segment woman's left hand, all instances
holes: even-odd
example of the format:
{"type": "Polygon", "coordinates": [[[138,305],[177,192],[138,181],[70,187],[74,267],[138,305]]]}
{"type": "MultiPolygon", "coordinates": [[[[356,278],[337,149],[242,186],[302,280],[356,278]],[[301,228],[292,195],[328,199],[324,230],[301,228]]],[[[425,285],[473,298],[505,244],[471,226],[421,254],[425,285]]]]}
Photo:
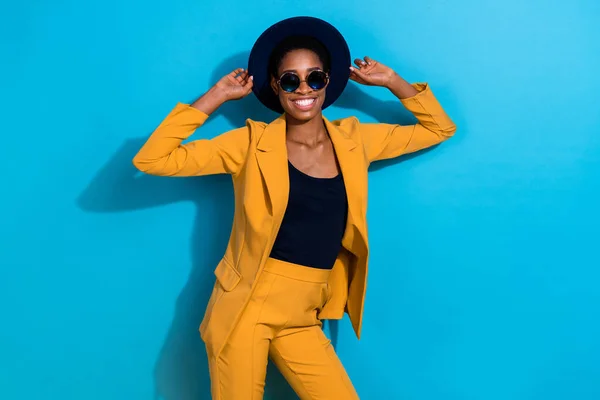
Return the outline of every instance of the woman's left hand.
{"type": "Polygon", "coordinates": [[[350,67],[351,70],[350,79],[358,83],[371,86],[377,86],[388,87],[396,74],[394,70],[368,57],[364,57],[364,59],[358,59],[353,60],[358,68],[354,67],[350,67]]]}

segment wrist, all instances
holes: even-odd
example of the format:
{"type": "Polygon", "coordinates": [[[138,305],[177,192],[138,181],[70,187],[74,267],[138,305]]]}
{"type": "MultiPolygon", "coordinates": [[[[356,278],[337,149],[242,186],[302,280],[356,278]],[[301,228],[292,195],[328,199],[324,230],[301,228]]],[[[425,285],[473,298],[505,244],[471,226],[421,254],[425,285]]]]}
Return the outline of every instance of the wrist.
{"type": "Polygon", "coordinates": [[[400,99],[404,99],[412,97],[419,93],[417,89],[416,89],[409,83],[397,74],[394,74],[393,79],[390,79],[389,85],[387,85],[388,89],[397,97],[400,99]]]}
{"type": "Polygon", "coordinates": [[[203,97],[205,96],[214,102],[220,104],[224,103],[229,100],[227,94],[224,90],[219,87],[215,85],[208,90],[203,97]]]}
{"type": "Polygon", "coordinates": [[[386,89],[392,90],[398,87],[400,83],[401,85],[402,78],[394,71],[388,81],[385,85],[386,89]]]}
{"type": "Polygon", "coordinates": [[[203,112],[208,115],[212,114],[215,110],[219,108],[222,104],[228,100],[226,95],[220,88],[216,87],[212,87],[195,101],[191,106],[203,112]]]}

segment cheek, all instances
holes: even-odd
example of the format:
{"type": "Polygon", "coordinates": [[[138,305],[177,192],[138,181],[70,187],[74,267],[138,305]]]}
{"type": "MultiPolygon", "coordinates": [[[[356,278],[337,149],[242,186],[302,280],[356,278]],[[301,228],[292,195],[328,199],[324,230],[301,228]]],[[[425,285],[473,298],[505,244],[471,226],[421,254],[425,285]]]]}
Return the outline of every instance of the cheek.
{"type": "Polygon", "coordinates": [[[280,103],[284,109],[285,110],[289,112],[289,111],[293,110],[292,106],[290,105],[288,100],[289,100],[287,95],[281,91],[280,91],[278,96],[280,103]]]}
{"type": "Polygon", "coordinates": [[[326,90],[324,89],[319,92],[319,98],[320,98],[323,103],[326,97],[326,90]]]}

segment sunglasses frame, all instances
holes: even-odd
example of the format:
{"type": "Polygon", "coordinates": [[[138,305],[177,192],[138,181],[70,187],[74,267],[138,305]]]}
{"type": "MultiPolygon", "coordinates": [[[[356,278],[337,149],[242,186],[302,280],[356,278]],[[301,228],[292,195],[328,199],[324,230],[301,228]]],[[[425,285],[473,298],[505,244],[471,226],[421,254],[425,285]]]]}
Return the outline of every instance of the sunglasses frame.
{"type": "Polygon", "coordinates": [[[278,86],[286,93],[292,93],[296,91],[300,86],[304,82],[308,82],[310,75],[316,72],[319,73],[323,73],[325,76],[325,83],[323,87],[319,89],[316,89],[309,85],[308,85],[312,90],[319,91],[324,89],[328,85],[330,79],[329,74],[324,71],[320,69],[316,69],[311,71],[310,71],[305,80],[301,80],[299,75],[295,72],[291,71],[284,72],[277,81],[278,86]],[[287,74],[296,76],[299,80],[297,87],[290,91],[284,89],[281,85],[281,79],[287,74]]]}

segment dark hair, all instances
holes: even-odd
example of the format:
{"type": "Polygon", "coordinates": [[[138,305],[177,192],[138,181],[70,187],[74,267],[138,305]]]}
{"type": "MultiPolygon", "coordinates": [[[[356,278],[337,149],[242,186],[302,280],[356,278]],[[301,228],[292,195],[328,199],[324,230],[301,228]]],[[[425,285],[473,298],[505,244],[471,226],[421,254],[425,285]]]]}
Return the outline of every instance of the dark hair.
{"type": "Polygon", "coordinates": [[[323,44],[316,39],[310,36],[290,36],[283,40],[276,46],[271,54],[269,62],[269,71],[272,76],[277,77],[279,68],[284,57],[288,53],[294,50],[304,49],[314,52],[318,57],[322,63],[325,72],[329,72],[330,66],[330,57],[329,53],[323,44]]]}

